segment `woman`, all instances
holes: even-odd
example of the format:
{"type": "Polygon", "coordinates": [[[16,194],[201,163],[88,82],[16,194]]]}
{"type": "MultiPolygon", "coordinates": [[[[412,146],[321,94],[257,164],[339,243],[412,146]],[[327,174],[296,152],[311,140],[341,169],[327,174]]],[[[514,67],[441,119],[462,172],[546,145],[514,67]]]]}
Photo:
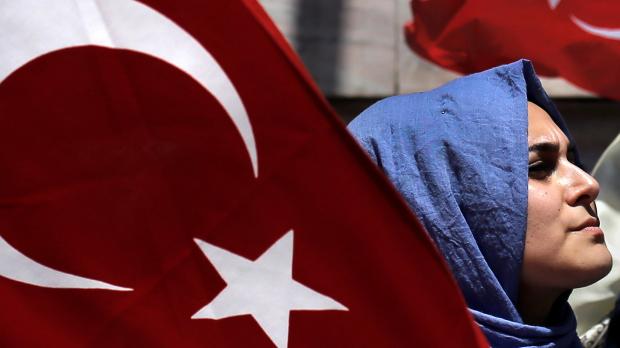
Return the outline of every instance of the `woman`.
{"type": "Polygon", "coordinates": [[[597,182],[582,169],[574,144],[558,112],[547,96],[528,61],[519,61],[514,63],[462,78],[429,92],[389,98],[374,105],[357,117],[349,126],[350,130],[401,193],[424,225],[452,269],[472,313],[493,347],[579,347],[574,316],[566,300],[571,289],[589,284],[604,276],[610,270],[611,260],[592,204],[599,191],[597,182]]]}

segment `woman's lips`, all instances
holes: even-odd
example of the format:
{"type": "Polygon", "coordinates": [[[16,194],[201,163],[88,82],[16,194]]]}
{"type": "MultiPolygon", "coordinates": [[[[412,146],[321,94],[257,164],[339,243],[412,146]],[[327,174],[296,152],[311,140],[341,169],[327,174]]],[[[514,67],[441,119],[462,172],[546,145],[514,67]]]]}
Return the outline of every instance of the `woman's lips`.
{"type": "Polygon", "coordinates": [[[574,232],[587,235],[591,237],[595,242],[600,243],[604,243],[604,234],[603,230],[599,227],[600,225],[600,221],[597,217],[591,216],[588,218],[579,225],[575,227],[570,229],[571,232],[574,232]]]}
{"type": "Polygon", "coordinates": [[[575,232],[577,232],[587,234],[591,236],[598,242],[604,242],[604,233],[602,229],[600,227],[596,226],[589,226],[575,232]]]}
{"type": "Polygon", "coordinates": [[[571,228],[571,230],[576,231],[580,231],[590,227],[598,227],[600,226],[600,222],[598,218],[593,216],[592,216],[580,224],[573,228],[571,228]]]}

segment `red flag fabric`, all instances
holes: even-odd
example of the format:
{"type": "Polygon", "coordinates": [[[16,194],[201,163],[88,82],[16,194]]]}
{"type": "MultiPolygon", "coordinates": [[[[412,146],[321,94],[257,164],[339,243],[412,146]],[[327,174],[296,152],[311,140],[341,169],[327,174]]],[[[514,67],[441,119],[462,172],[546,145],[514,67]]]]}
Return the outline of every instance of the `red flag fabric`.
{"type": "Polygon", "coordinates": [[[52,1],[22,0],[0,4],[0,105],[0,280],[0,347],[449,347],[484,347],[486,342],[471,319],[456,286],[442,260],[409,210],[348,134],[259,5],[254,0],[193,1],[52,1]]]}
{"type": "Polygon", "coordinates": [[[620,10],[620,3],[609,0],[580,1],[576,0],[535,0],[521,1],[467,0],[438,0],[434,1],[411,0],[414,19],[405,26],[408,45],[421,56],[445,68],[461,73],[472,73],[524,58],[532,60],[539,74],[552,77],[560,76],[580,87],[605,97],[620,99],[617,77],[620,73],[620,66],[616,63],[620,57],[620,21],[617,14],[620,10]]]}

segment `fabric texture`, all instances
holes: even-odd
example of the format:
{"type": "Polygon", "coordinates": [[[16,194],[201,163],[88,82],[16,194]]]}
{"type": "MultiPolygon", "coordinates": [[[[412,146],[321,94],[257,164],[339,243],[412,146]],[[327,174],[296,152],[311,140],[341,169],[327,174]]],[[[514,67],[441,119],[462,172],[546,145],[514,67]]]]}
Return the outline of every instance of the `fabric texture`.
{"type": "Polygon", "coordinates": [[[593,326],[583,334],[580,336],[580,340],[584,348],[600,348],[605,347],[606,341],[608,336],[610,324],[610,318],[606,317],[599,323],[593,326]]]}
{"type": "Polygon", "coordinates": [[[565,300],[555,306],[559,322],[552,327],[525,325],[516,308],[527,218],[528,153],[527,138],[527,100],[532,101],[547,111],[572,142],[561,116],[544,91],[529,61],[521,60],[516,62],[462,78],[428,92],[392,97],[376,103],[351,122],[348,128],[396,187],[422,222],[452,269],[472,313],[493,347],[580,347],[573,313],[565,300]]]}

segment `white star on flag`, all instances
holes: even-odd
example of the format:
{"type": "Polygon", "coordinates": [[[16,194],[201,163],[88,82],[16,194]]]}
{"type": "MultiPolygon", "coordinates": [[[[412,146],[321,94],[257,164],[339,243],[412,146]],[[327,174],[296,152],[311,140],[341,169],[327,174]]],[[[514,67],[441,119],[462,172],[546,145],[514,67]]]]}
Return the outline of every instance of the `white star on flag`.
{"type": "Polygon", "coordinates": [[[349,310],[334,300],[311,289],[292,279],[293,245],[293,230],[290,230],[259,257],[255,262],[198,239],[194,239],[207,258],[214,266],[227,285],[212,301],[193,315],[191,319],[220,319],[249,314],[253,317],[272,341],[279,348],[286,348],[288,344],[289,318],[291,310],[349,310]]]}

